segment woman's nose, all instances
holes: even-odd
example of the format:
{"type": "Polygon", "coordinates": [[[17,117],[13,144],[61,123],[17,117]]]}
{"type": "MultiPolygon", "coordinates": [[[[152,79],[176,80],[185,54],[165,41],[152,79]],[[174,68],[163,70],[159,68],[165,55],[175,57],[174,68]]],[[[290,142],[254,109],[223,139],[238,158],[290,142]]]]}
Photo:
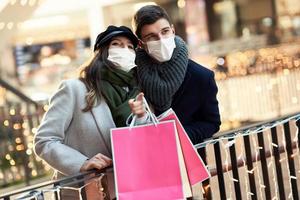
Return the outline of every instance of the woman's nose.
{"type": "Polygon", "coordinates": [[[128,50],[128,45],[124,44],[121,44],[121,48],[127,48],[128,50]]]}

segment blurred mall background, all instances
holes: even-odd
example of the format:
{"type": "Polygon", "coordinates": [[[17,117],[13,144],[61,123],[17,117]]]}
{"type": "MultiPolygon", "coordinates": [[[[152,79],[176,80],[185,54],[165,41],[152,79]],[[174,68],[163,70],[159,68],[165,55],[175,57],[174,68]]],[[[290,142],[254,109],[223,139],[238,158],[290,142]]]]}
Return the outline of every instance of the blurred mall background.
{"type": "Polygon", "coordinates": [[[34,156],[32,140],[42,116],[47,107],[47,100],[55,90],[61,80],[77,76],[79,67],[92,56],[91,47],[98,33],[110,24],[131,26],[131,21],[133,13],[142,6],[149,4],[159,4],[167,10],[173,21],[177,34],[184,38],[189,47],[191,58],[209,68],[215,71],[219,91],[218,96],[222,118],[222,131],[229,130],[253,123],[271,119],[300,111],[300,0],[158,0],[154,1],[130,0],[0,0],[0,161],[0,193],[49,179],[50,167],[34,156]]]}

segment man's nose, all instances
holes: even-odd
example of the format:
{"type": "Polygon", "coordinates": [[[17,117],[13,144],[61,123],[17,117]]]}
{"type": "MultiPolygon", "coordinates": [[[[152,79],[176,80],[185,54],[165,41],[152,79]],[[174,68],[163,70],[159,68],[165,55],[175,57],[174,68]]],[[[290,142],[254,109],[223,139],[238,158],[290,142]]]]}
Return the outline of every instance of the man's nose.
{"type": "Polygon", "coordinates": [[[158,35],[157,35],[159,40],[161,40],[163,37],[162,33],[158,33],[158,35]]]}

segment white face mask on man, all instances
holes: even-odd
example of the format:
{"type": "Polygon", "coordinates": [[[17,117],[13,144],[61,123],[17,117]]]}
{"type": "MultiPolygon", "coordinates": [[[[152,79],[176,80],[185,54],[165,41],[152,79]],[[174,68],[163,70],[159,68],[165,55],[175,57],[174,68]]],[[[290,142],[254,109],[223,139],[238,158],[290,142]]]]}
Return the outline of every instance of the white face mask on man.
{"type": "Polygon", "coordinates": [[[167,38],[163,38],[159,40],[146,42],[148,54],[158,61],[161,62],[165,62],[170,60],[172,56],[174,50],[176,46],[175,41],[175,37],[174,35],[167,38]]]}
{"type": "Polygon", "coordinates": [[[109,54],[107,59],[117,66],[116,67],[127,72],[131,70],[132,68],[136,66],[135,61],[135,59],[136,55],[134,51],[127,48],[111,47],[113,48],[109,48],[108,53],[109,54]]]}

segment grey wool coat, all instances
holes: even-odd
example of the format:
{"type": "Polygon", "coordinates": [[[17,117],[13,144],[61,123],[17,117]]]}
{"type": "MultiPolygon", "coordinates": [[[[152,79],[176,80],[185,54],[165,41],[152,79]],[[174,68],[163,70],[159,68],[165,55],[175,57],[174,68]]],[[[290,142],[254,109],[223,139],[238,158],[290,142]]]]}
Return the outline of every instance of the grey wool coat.
{"type": "MultiPolygon", "coordinates": [[[[104,99],[100,100],[96,106],[94,106],[92,110],[95,116],[95,120],[90,112],[83,112],[82,110],[86,104],[85,98],[87,90],[84,84],[78,79],[70,79],[62,82],[57,92],[50,99],[48,112],[46,112],[34,138],[34,149],[36,154],[56,170],[56,178],[72,175],[78,173],[84,162],[98,153],[104,154],[106,156],[111,157],[110,134],[110,129],[115,127],[115,125],[109,108],[104,99]],[[96,123],[97,123],[104,137],[104,142],[97,128],[96,123]],[[109,148],[105,148],[107,144],[109,148]]],[[[109,189],[111,193],[114,193],[113,178],[112,172],[108,174],[109,189]]]]}

